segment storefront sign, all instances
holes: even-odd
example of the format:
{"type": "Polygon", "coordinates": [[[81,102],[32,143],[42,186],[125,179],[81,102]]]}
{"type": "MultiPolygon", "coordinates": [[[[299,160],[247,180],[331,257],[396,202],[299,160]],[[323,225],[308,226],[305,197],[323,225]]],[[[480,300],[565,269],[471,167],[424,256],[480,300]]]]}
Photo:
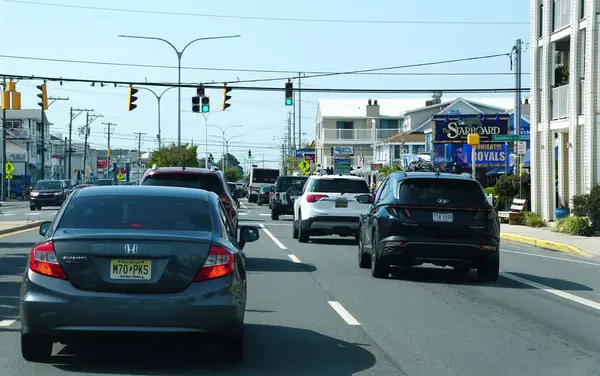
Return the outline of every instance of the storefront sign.
{"type": "Polygon", "coordinates": [[[505,115],[462,115],[458,116],[436,115],[433,118],[433,143],[449,143],[466,144],[468,134],[480,134],[480,143],[491,143],[493,135],[509,134],[510,124],[510,118],[508,114],[505,115]]]}
{"type": "MultiPolygon", "coordinates": [[[[472,147],[467,144],[436,144],[434,147],[434,157],[433,162],[435,168],[445,169],[447,167],[455,164],[460,167],[465,168],[472,168],[472,147]]],[[[476,147],[476,168],[497,168],[505,166],[507,154],[505,144],[481,144],[476,147]]]]}

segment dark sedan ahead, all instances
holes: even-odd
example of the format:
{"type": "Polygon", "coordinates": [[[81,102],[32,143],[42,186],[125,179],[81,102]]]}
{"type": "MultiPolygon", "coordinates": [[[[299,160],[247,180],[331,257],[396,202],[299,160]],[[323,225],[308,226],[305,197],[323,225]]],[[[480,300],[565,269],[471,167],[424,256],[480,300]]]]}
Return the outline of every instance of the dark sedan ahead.
{"type": "Polygon", "coordinates": [[[94,334],[135,333],[215,334],[225,340],[227,358],[237,362],[243,359],[244,320],[247,294],[245,261],[241,251],[245,244],[259,239],[258,228],[246,226],[240,227],[240,238],[236,239],[224,208],[217,194],[198,189],[148,186],[89,187],[74,191],[54,221],[41,224],[40,231],[43,239],[32,248],[21,287],[20,305],[22,357],[29,361],[42,361],[50,358],[54,342],[69,343],[73,338],[94,334]]]}
{"type": "Polygon", "coordinates": [[[36,182],[30,194],[30,210],[39,210],[43,207],[48,206],[61,206],[68,194],[68,188],[63,180],[41,180],[36,182]]]}

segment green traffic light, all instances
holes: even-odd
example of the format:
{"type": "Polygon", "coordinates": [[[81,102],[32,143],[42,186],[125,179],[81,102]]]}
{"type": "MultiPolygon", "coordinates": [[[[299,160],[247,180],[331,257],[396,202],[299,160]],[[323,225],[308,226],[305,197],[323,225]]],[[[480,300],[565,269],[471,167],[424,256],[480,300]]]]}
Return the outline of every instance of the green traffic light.
{"type": "Polygon", "coordinates": [[[290,106],[294,104],[293,103],[292,98],[286,98],[285,100],[285,104],[286,106],[290,106]]]}
{"type": "Polygon", "coordinates": [[[201,109],[202,112],[205,113],[209,112],[210,110],[210,106],[206,105],[203,105],[201,109]]]}

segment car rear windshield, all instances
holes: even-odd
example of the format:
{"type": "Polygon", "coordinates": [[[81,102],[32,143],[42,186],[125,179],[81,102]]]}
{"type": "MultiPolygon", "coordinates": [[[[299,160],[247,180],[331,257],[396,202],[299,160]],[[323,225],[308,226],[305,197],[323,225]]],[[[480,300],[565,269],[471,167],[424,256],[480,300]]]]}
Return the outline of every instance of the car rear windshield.
{"type": "Polygon", "coordinates": [[[182,173],[180,174],[157,174],[148,176],[144,181],[142,185],[163,186],[167,186],[202,189],[213,192],[219,195],[225,194],[224,187],[220,179],[215,174],[186,174],[182,173]]]}
{"type": "Polygon", "coordinates": [[[212,224],[210,217],[209,206],[205,201],[187,198],[158,196],[146,196],[100,195],[98,196],[85,196],[75,197],[70,200],[59,223],[58,228],[97,229],[129,229],[152,230],[185,231],[212,231],[212,224]]]}
{"type": "Polygon", "coordinates": [[[312,192],[333,193],[369,193],[369,189],[366,181],[362,180],[352,179],[337,178],[333,179],[316,179],[308,191],[312,192]]]}
{"type": "Polygon", "coordinates": [[[421,179],[411,179],[403,181],[400,185],[399,192],[399,198],[402,203],[413,205],[440,206],[440,204],[451,207],[461,206],[474,207],[479,207],[484,206],[487,200],[481,187],[476,181],[469,180],[447,179],[434,178],[436,179],[419,178],[421,179]]]}
{"type": "Polygon", "coordinates": [[[105,186],[114,185],[114,183],[112,180],[108,179],[100,179],[92,182],[93,185],[98,186],[105,186]]]}
{"type": "Polygon", "coordinates": [[[272,186],[270,185],[265,185],[261,187],[261,192],[268,192],[270,191],[272,186]]]}
{"type": "Polygon", "coordinates": [[[62,189],[62,185],[60,181],[40,181],[35,184],[35,185],[33,189],[36,190],[57,190],[62,189]]]}
{"type": "Polygon", "coordinates": [[[298,188],[303,188],[305,182],[306,182],[307,178],[297,177],[285,177],[287,178],[282,178],[277,182],[276,186],[276,190],[279,192],[284,192],[294,185],[300,187],[298,188]]]}

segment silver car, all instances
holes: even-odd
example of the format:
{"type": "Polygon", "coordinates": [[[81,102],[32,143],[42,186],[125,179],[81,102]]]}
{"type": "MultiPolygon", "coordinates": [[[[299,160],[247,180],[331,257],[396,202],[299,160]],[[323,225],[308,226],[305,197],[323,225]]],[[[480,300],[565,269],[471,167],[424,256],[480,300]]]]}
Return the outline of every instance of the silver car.
{"type": "Polygon", "coordinates": [[[208,333],[218,335],[226,341],[230,359],[240,362],[243,358],[243,341],[246,300],[246,269],[241,250],[246,242],[257,241],[258,228],[247,226],[240,227],[240,238],[236,239],[228,221],[226,211],[216,194],[202,190],[152,186],[104,186],[76,190],[67,200],[53,221],[42,224],[39,231],[44,238],[32,248],[21,286],[20,307],[22,356],[29,361],[43,361],[50,358],[54,342],[68,343],[72,339],[94,333],[208,333]]]}

